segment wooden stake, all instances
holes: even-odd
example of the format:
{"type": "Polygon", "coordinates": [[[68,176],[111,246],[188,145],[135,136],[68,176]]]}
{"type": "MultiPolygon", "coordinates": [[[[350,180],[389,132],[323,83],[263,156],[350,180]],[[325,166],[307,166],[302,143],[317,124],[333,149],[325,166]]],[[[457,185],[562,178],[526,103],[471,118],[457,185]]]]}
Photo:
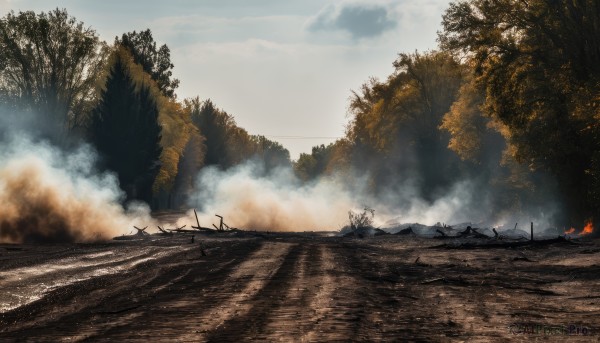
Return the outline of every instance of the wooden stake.
{"type": "Polygon", "coordinates": [[[223,228],[223,217],[217,214],[214,216],[216,216],[220,218],[220,222],[218,230],[221,231],[225,230],[223,228]]]}
{"type": "Polygon", "coordinates": [[[534,239],[533,234],[533,222],[531,222],[530,237],[531,241],[535,240],[534,239]]]}
{"type": "Polygon", "coordinates": [[[194,210],[195,217],[197,222],[197,229],[200,230],[200,226],[197,214],[196,209],[192,209],[194,210]]]}

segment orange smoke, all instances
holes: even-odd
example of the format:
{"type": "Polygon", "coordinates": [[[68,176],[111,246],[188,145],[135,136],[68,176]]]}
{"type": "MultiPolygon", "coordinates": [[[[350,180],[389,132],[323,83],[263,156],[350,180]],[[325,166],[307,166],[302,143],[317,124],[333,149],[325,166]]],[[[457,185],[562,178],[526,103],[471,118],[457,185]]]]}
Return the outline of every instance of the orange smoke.
{"type": "MultiPolygon", "coordinates": [[[[142,210],[135,215],[126,212],[117,201],[119,194],[114,181],[110,181],[108,177],[95,177],[87,172],[69,170],[69,167],[52,165],[56,155],[42,149],[35,152],[16,153],[0,163],[0,242],[10,243],[37,242],[87,242],[107,239],[123,233],[133,225],[139,225],[150,218],[142,210]]],[[[59,161],[67,166],[67,161],[59,161]]],[[[77,167],[82,168],[80,162],[77,167]]]]}

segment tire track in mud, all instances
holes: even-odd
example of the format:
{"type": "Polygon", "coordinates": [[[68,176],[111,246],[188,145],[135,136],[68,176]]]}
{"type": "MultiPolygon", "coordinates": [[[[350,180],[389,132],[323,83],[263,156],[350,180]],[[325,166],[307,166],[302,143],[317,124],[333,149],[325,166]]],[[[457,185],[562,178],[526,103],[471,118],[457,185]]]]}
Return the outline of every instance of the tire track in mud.
{"type": "MultiPolygon", "coordinates": [[[[289,260],[289,256],[296,253],[298,246],[293,244],[269,242],[265,244],[245,261],[240,264],[223,283],[219,289],[211,291],[223,292],[224,301],[219,304],[208,309],[197,319],[198,330],[193,334],[181,335],[177,340],[184,341],[201,341],[210,340],[211,333],[216,330],[222,330],[237,318],[246,316],[252,309],[250,304],[254,298],[259,297],[267,285],[277,278],[282,268],[289,260]]],[[[210,292],[206,292],[203,297],[211,299],[216,296],[210,292]]]]}
{"type": "MultiPolygon", "coordinates": [[[[448,251],[428,248],[434,243],[391,237],[360,240],[354,239],[292,237],[285,241],[279,236],[246,239],[215,238],[205,241],[209,256],[201,258],[198,245],[189,245],[189,238],[163,242],[163,248],[178,246],[191,249],[137,264],[127,271],[93,278],[55,289],[41,300],[0,315],[0,341],[65,342],[81,341],[188,342],[217,341],[282,341],[286,342],[357,341],[508,341],[549,340],[542,336],[516,336],[508,330],[511,323],[529,320],[543,324],[576,324],[591,327],[594,337],[569,337],[569,341],[590,341],[597,338],[597,315],[600,310],[594,291],[599,287],[600,253],[589,254],[589,246],[576,249],[590,259],[589,266],[566,265],[561,257],[544,257],[545,250],[526,250],[529,261],[522,261],[523,252],[501,249],[490,251],[448,251]]],[[[78,252],[85,264],[111,256],[97,246],[78,252]]],[[[154,246],[154,244],[119,246],[124,257],[154,246]]],[[[61,259],[39,259],[41,266],[61,259]]]]}
{"type": "MultiPolygon", "coordinates": [[[[251,296],[259,290],[278,268],[291,245],[286,243],[272,243],[266,242],[243,254],[238,253],[231,256],[235,248],[230,246],[223,256],[224,266],[211,264],[212,257],[201,264],[202,271],[195,269],[179,281],[174,283],[164,292],[141,311],[133,310],[128,315],[139,312],[143,314],[135,321],[126,323],[115,317],[105,330],[98,330],[92,335],[87,336],[89,341],[108,338],[112,340],[127,340],[133,337],[140,341],[161,341],[198,342],[203,340],[203,334],[244,309],[239,304],[243,303],[243,299],[251,296]]],[[[242,249],[249,250],[245,242],[242,249]]]]}
{"type": "MultiPolygon", "coordinates": [[[[233,341],[289,341],[310,342],[353,339],[352,332],[355,325],[352,321],[347,321],[348,314],[352,315],[354,300],[339,302],[341,296],[335,291],[344,288],[351,293],[351,286],[341,273],[336,273],[337,268],[334,254],[328,244],[299,244],[291,249],[278,271],[250,301],[251,307],[244,315],[236,316],[208,334],[205,339],[210,342],[233,341]]],[[[353,298],[351,294],[345,301],[353,298]]]]}
{"type": "Polygon", "coordinates": [[[112,251],[74,256],[49,263],[45,263],[34,267],[17,268],[7,271],[0,272],[0,285],[3,291],[0,295],[0,312],[5,312],[41,299],[54,290],[71,284],[106,275],[115,274],[132,269],[139,264],[155,259],[159,259],[180,253],[183,249],[176,248],[162,249],[151,247],[151,248],[126,254],[122,252],[112,251]]]}
{"type": "Polygon", "coordinates": [[[131,269],[120,273],[93,278],[56,289],[40,300],[12,311],[0,315],[0,340],[16,337],[26,337],[30,340],[42,342],[78,341],[92,337],[92,340],[104,339],[112,334],[126,334],[130,339],[145,331],[145,323],[162,322],[161,318],[156,318],[153,312],[155,302],[163,303],[180,296],[179,292],[172,292],[180,283],[195,286],[194,281],[200,275],[208,277],[214,273],[214,281],[218,282],[240,261],[244,261],[249,253],[261,245],[255,241],[247,241],[227,244],[227,249],[220,249],[224,244],[209,249],[209,258],[201,258],[197,246],[184,249],[176,254],[171,254],[137,264],[131,269]],[[234,249],[242,243],[244,249],[234,249]]]}
{"type": "MultiPolygon", "coordinates": [[[[247,340],[259,336],[264,333],[264,330],[274,312],[279,308],[281,308],[292,285],[295,280],[293,276],[299,266],[302,270],[302,260],[306,258],[302,245],[296,245],[287,251],[280,264],[270,279],[263,283],[261,288],[256,290],[253,294],[248,294],[246,302],[235,304],[238,306],[242,306],[244,310],[239,312],[235,316],[223,321],[221,325],[219,325],[212,330],[203,338],[210,342],[233,341],[247,340]]],[[[302,275],[304,271],[300,270],[300,274],[295,274],[298,276],[302,275]]]]}

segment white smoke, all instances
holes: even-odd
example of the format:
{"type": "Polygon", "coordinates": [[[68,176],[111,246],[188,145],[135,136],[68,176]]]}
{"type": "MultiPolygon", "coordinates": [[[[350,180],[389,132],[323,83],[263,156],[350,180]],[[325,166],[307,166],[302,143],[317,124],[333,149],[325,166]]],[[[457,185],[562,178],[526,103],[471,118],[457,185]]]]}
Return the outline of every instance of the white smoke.
{"type": "MultiPolygon", "coordinates": [[[[403,223],[419,223],[432,226],[437,223],[453,224],[470,222],[488,227],[511,227],[517,222],[528,223],[533,220],[538,227],[550,227],[556,208],[545,206],[545,212],[536,211],[515,213],[508,211],[499,213],[492,205],[493,192],[487,190],[482,183],[475,180],[464,180],[456,183],[433,201],[427,201],[420,197],[417,180],[408,179],[376,197],[368,195],[368,178],[356,178],[349,182],[347,178],[327,177],[305,184],[296,178],[291,168],[281,168],[266,174],[258,163],[248,162],[225,171],[212,167],[203,169],[198,178],[196,194],[191,198],[190,207],[197,208],[201,226],[209,227],[214,223],[218,225],[219,219],[214,215],[222,215],[228,225],[239,228],[274,231],[301,231],[338,230],[349,223],[348,211],[362,211],[366,206],[375,210],[374,225],[381,227],[388,227],[403,223]]],[[[187,217],[181,219],[179,224],[196,223],[191,211],[187,217]]]]}
{"type": "Polygon", "coordinates": [[[341,228],[347,222],[349,210],[357,207],[357,203],[349,190],[334,179],[323,179],[318,182],[303,185],[293,174],[291,169],[281,168],[267,174],[256,163],[248,162],[226,171],[221,171],[213,167],[205,168],[199,175],[197,186],[198,192],[191,200],[192,206],[200,209],[199,218],[203,226],[215,221],[215,213],[224,217],[227,224],[241,228],[262,230],[289,231],[328,230],[341,228]]]}

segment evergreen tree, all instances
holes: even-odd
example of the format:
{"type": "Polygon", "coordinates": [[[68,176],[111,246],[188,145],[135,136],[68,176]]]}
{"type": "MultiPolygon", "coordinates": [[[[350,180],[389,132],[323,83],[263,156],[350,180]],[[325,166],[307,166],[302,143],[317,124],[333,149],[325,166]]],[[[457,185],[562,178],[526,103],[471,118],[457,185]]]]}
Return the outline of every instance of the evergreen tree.
{"type": "Polygon", "coordinates": [[[160,146],[161,130],[158,120],[159,111],[150,91],[150,87],[142,84],[137,91],[134,81],[128,72],[126,62],[121,54],[117,53],[114,64],[108,76],[105,89],[102,94],[101,99],[93,114],[93,120],[91,129],[94,143],[101,154],[106,168],[117,173],[121,188],[125,190],[128,200],[138,199],[150,203],[152,199],[152,184],[160,167],[159,158],[162,150],[160,146]]]}
{"type": "Polygon", "coordinates": [[[227,161],[228,155],[227,150],[228,130],[232,123],[231,117],[227,114],[218,110],[209,98],[201,104],[203,105],[192,113],[192,120],[200,130],[205,139],[206,151],[204,165],[218,165],[224,168],[228,168],[227,161]]]}
{"type": "Polygon", "coordinates": [[[172,70],[174,66],[171,62],[170,57],[170,50],[166,44],[164,44],[158,48],[154,40],[150,29],[138,32],[134,31],[123,34],[121,39],[116,38],[115,45],[120,45],[128,49],[132,55],[135,63],[141,65],[145,72],[149,74],[156,83],[161,92],[166,96],[173,99],[176,97],[175,90],[179,85],[179,80],[172,78],[172,70]]]}

